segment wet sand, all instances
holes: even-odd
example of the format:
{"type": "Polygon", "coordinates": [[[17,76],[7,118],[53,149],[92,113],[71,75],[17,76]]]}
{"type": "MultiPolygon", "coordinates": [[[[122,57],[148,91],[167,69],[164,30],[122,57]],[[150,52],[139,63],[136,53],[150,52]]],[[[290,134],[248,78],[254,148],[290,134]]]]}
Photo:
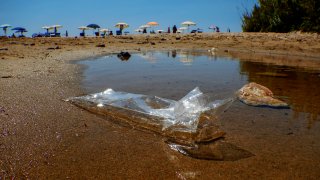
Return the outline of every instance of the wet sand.
{"type": "MultiPolygon", "coordinates": [[[[236,161],[210,161],[194,159],[180,154],[169,149],[162,136],[146,131],[142,131],[129,125],[117,124],[115,119],[93,115],[61,100],[68,97],[81,95],[86,93],[81,87],[81,82],[83,67],[74,63],[74,60],[84,59],[122,51],[137,52],[144,50],[201,49],[218,48],[217,54],[239,57],[243,60],[284,64],[284,65],[319,69],[320,49],[320,39],[318,34],[288,33],[290,34],[238,33],[222,34],[178,35],[130,36],[99,38],[20,38],[12,39],[0,38],[0,177],[31,178],[48,178],[53,179],[71,178],[75,179],[82,178],[119,178],[186,179],[198,178],[207,179],[247,178],[300,179],[318,179],[320,175],[319,159],[320,145],[320,137],[313,136],[314,132],[320,129],[318,122],[310,131],[305,132],[289,128],[287,134],[282,134],[283,131],[273,132],[265,128],[271,124],[284,123],[281,117],[287,116],[287,112],[279,111],[276,119],[267,119],[271,109],[260,109],[256,114],[248,113],[249,109],[239,102],[235,104],[223,118],[223,127],[227,133],[229,141],[243,148],[251,151],[256,156],[236,161]],[[232,114],[243,113],[242,119],[234,119],[232,114]],[[105,47],[96,47],[100,45],[105,45],[105,47]],[[280,62],[276,59],[282,57],[280,62]]],[[[300,121],[298,116],[296,120],[303,126],[307,126],[306,121],[300,121]]]]}

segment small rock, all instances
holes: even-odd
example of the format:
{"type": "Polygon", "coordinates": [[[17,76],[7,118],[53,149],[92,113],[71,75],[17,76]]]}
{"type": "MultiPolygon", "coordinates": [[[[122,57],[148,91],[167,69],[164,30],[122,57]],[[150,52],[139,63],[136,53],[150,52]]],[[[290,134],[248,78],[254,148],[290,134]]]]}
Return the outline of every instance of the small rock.
{"type": "Polygon", "coordinates": [[[105,44],[99,44],[97,45],[95,46],[97,47],[105,47],[105,44]]]}
{"type": "Polygon", "coordinates": [[[1,76],[1,78],[13,78],[13,76],[12,75],[9,75],[5,76],[1,76]]]}
{"type": "Polygon", "coordinates": [[[182,38],[180,37],[176,37],[176,40],[180,40],[182,38]]]}
{"type": "Polygon", "coordinates": [[[125,61],[129,60],[129,59],[131,56],[132,55],[128,52],[121,52],[116,56],[122,60],[126,60],[125,61]]]}
{"type": "Polygon", "coordinates": [[[4,47],[5,48],[0,48],[0,50],[8,50],[8,48],[4,47]]]}
{"type": "Polygon", "coordinates": [[[156,45],[157,44],[153,42],[149,43],[152,45],[156,45]]]}

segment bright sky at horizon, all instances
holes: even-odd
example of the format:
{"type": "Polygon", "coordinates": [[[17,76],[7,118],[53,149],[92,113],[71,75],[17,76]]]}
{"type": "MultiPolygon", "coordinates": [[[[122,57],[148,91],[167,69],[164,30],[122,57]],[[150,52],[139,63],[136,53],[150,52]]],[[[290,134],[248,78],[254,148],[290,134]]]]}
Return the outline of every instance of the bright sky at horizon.
{"type": "MultiPolygon", "coordinates": [[[[155,30],[161,29],[166,31],[169,26],[177,25],[179,27],[182,22],[189,20],[198,24],[195,28],[200,28],[207,32],[209,26],[213,24],[219,27],[223,33],[229,28],[234,32],[241,32],[241,15],[247,8],[249,11],[258,0],[164,0],[160,1],[140,0],[124,0],[120,1],[98,0],[7,0],[1,0],[0,11],[0,24],[9,24],[15,27],[25,27],[28,31],[27,36],[31,36],[33,33],[44,32],[46,31],[40,28],[47,25],[53,25],[58,24],[64,26],[59,30],[63,35],[67,30],[70,36],[78,36],[81,31],[77,28],[80,26],[85,26],[92,23],[98,24],[103,28],[108,28],[114,31],[118,29],[113,26],[119,22],[127,22],[130,26],[127,30],[131,33],[140,26],[154,20],[160,24],[155,30]]],[[[8,31],[8,35],[12,35],[13,31],[8,31]]],[[[3,31],[0,29],[0,35],[3,35],[3,31]]],[[[89,35],[93,31],[87,31],[89,35]]]]}

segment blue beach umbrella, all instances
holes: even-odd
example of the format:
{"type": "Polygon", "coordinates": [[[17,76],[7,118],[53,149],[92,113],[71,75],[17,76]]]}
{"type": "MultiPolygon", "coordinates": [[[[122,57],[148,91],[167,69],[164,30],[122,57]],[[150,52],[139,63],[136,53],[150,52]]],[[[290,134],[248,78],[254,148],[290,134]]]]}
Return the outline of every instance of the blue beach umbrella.
{"type": "Polygon", "coordinates": [[[24,32],[29,32],[25,29],[22,29],[18,30],[14,33],[21,33],[21,35],[22,37],[24,32]]]}
{"type": "Polygon", "coordinates": [[[26,29],[22,27],[14,27],[16,28],[12,28],[11,30],[20,31],[26,31],[26,29]]]}
{"type": "Polygon", "coordinates": [[[10,30],[15,30],[16,32],[14,33],[21,33],[21,36],[23,36],[23,32],[27,32],[27,30],[25,28],[21,27],[16,27],[10,30]]]}
{"type": "Polygon", "coordinates": [[[93,33],[94,35],[94,30],[97,29],[101,28],[100,27],[99,25],[95,24],[91,24],[87,25],[88,28],[92,28],[93,29],[93,33]]]}
{"type": "Polygon", "coordinates": [[[96,29],[100,28],[100,26],[96,24],[90,24],[86,26],[90,28],[96,29]]]}
{"type": "Polygon", "coordinates": [[[7,34],[7,29],[8,27],[12,27],[12,26],[8,24],[4,24],[0,26],[0,28],[4,28],[3,29],[5,36],[7,35],[6,32],[7,34]]]}

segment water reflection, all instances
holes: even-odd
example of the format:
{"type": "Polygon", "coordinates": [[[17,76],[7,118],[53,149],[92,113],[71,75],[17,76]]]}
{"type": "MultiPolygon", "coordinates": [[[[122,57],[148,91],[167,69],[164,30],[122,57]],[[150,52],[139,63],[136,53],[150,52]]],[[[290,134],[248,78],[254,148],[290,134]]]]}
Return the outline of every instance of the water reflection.
{"type": "Polygon", "coordinates": [[[156,63],[157,59],[155,55],[155,52],[142,52],[142,53],[137,56],[139,56],[145,60],[151,63],[156,63]]]}
{"type": "MultiPolygon", "coordinates": [[[[171,50],[173,51],[169,51],[165,52],[167,56],[167,58],[171,58],[174,60],[179,59],[179,62],[183,63],[185,65],[192,65],[195,59],[197,59],[197,57],[204,56],[208,57],[208,59],[210,59],[217,60],[218,58],[217,54],[213,51],[208,52],[204,51],[194,51],[176,50],[171,50]]],[[[139,54],[137,55],[139,56],[145,60],[151,63],[156,63],[159,59],[159,52],[147,51],[139,54]]]]}
{"type": "Polygon", "coordinates": [[[220,56],[207,51],[194,51],[174,50],[160,52],[154,51],[144,52],[137,54],[133,54],[130,60],[125,63],[113,57],[108,57],[94,61],[85,61],[89,68],[85,72],[86,77],[85,82],[90,92],[98,92],[110,88],[122,91],[153,95],[177,100],[185,93],[197,86],[209,93],[222,97],[231,96],[237,90],[248,82],[255,82],[263,85],[269,88],[281,99],[289,103],[296,118],[308,114],[304,119],[308,119],[309,124],[309,128],[320,119],[320,90],[318,87],[320,83],[320,61],[300,59],[296,57],[292,58],[264,56],[250,55],[250,54],[243,57],[239,54],[240,60],[225,56],[220,56]]]}
{"type": "Polygon", "coordinates": [[[250,82],[256,82],[265,86],[272,90],[275,94],[289,103],[293,111],[295,111],[295,116],[299,116],[301,112],[307,113],[308,118],[308,127],[310,128],[315,121],[319,120],[320,114],[320,91],[319,87],[320,81],[319,73],[320,75],[320,70],[314,70],[316,69],[309,70],[305,68],[300,68],[285,66],[279,66],[263,63],[252,62],[246,61],[241,61],[239,65],[241,73],[246,74],[250,82]]]}

